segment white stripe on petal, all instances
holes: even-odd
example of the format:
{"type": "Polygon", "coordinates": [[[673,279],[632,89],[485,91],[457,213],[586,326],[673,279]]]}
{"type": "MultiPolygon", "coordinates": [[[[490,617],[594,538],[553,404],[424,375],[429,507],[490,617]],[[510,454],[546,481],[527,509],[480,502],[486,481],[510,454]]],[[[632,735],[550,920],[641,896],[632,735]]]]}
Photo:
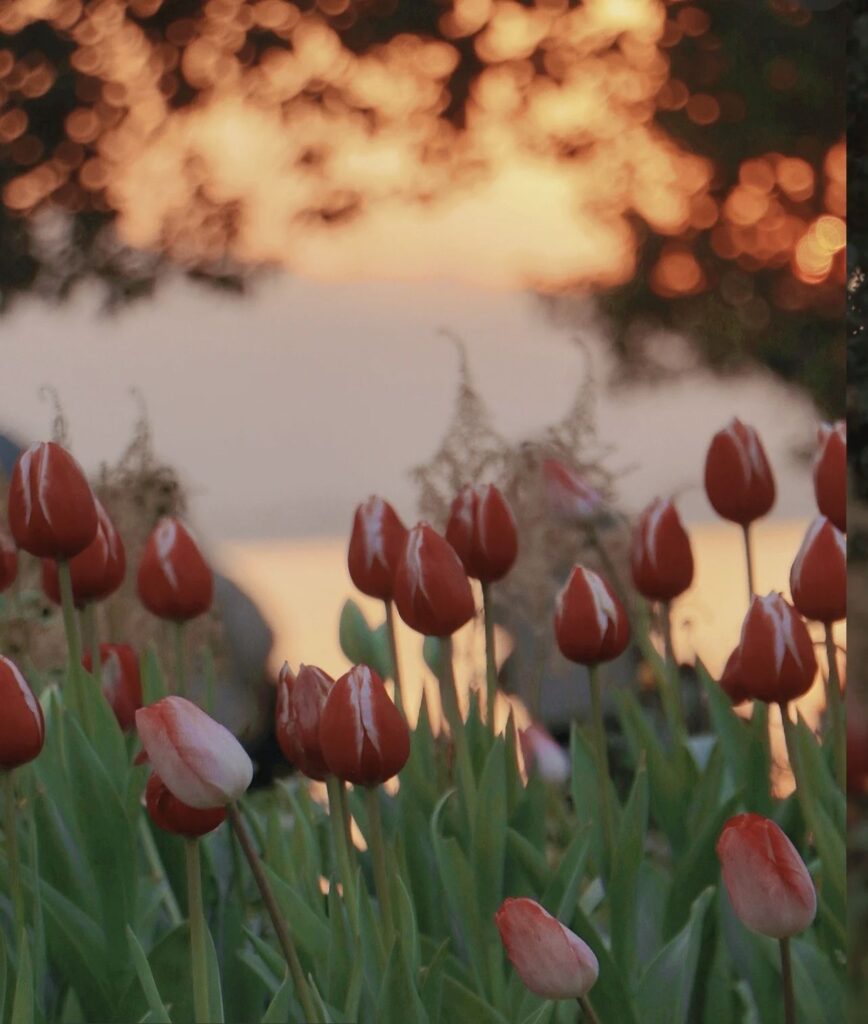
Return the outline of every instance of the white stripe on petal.
{"type": "Polygon", "coordinates": [[[20,462],[20,468],[22,480],[22,489],[24,502],[25,524],[29,527],[32,513],[32,497],[30,476],[31,472],[31,464],[34,456],[40,447],[38,443],[33,445],[22,454],[20,462]]]}
{"type": "Polygon", "coordinates": [[[798,584],[807,554],[813,543],[827,521],[824,516],[817,516],[810,525],[794,561],[791,569],[794,584],[798,584]]]}
{"type": "Polygon", "coordinates": [[[799,667],[805,667],[797,645],[793,627],[793,619],[789,612],[786,604],[779,594],[772,592],[765,597],[759,599],[760,603],[772,624],[774,632],[774,644],[776,669],[779,673],[782,667],[786,651],[790,652],[799,667]]]}
{"type": "MultiPolygon", "coordinates": [[[[375,749],[380,753],[380,739],[374,716],[373,697],[373,681],[370,668],[362,664],[356,670],[358,681],[356,692],[360,726],[375,749]]],[[[361,758],[362,749],[360,745],[358,754],[361,758]]]]}
{"type": "Polygon", "coordinates": [[[427,600],[428,596],[426,591],[421,553],[423,538],[423,532],[420,524],[411,530],[407,543],[406,559],[411,581],[412,587],[420,592],[427,600]]]}
{"type": "Polygon", "coordinates": [[[15,663],[0,654],[0,662],[4,663],[10,670],[28,709],[32,715],[39,730],[40,737],[42,737],[43,729],[42,718],[33,692],[15,663]]]}
{"type": "Polygon", "coordinates": [[[171,554],[177,538],[177,525],[174,520],[167,518],[158,523],[155,533],[156,554],[162,570],[166,578],[173,590],[178,591],[178,580],[171,559],[171,554]]]}
{"type": "Polygon", "coordinates": [[[54,450],[47,444],[43,448],[42,460],[40,465],[37,494],[39,505],[43,515],[49,526],[53,525],[51,521],[47,499],[48,473],[50,453],[54,450]]]}
{"type": "Polygon", "coordinates": [[[387,569],[385,555],[383,533],[383,525],[385,513],[385,504],[383,499],[373,495],[362,507],[362,520],[366,568],[370,571],[375,561],[387,569]]]}
{"type": "Polygon", "coordinates": [[[657,534],[661,524],[663,516],[667,510],[668,503],[658,498],[649,507],[645,524],[645,541],[646,549],[651,565],[655,570],[659,570],[658,545],[658,539],[657,534]]]}
{"type": "Polygon", "coordinates": [[[585,581],[590,589],[598,623],[601,632],[601,636],[605,634],[610,623],[614,625],[617,621],[617,608],[602,578],[591,570],[583,569],[585,581]]]}

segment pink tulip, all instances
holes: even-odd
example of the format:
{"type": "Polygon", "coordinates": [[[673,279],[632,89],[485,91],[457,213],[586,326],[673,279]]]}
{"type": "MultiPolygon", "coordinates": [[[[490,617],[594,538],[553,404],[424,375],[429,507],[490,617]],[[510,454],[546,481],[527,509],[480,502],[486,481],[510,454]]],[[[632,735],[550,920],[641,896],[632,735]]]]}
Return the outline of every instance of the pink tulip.
{"type": "Polygon", "coordinates": [[[519,740],[527,771],[538,773],[542,779],[555,785],[563,785],[571,776],[571,761],[568,754],[542,725],[534,723],[519,732],[519,740]]]}
{"type": "Polygon", "coordinates": [[[569,465],[557,459],[545,459],[542,468],[546,502],[551,512],[560,518],[568,521],[581,522],[597,515],[603,510],[604,502],[601,494],[583,480],[579,473],[569,465]]]}

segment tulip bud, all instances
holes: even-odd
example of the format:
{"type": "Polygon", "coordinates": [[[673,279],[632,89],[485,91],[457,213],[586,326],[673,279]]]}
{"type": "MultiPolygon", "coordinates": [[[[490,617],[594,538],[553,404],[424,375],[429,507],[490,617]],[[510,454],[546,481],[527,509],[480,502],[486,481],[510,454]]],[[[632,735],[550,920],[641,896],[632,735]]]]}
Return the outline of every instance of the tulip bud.
{"type": "Polygon", "coordinates": [[[637,591],[650,600],[669,601],[686,591],[692,582],[694,569],[690,541],[673,503],[658,498],[643,511],[634,535],[631,565],[633,578],[637,591]]]}
{"type": "MultiPolygon", "coordinates": [[[[126,560],[123,542],[101,503],[95,498],[98,522],[96,535],[88,547],[71,559],[69,563],[74,603],[79,609],[90,602],[102,600],[108,597],[120,587],[125,576],[126,560]]],[[[42,563],[42,587],[48,598],[57,604],[61,604],[61,597],[57,561],[44,559],[42,563]]]]}
{"type": "Polygon", "coordinates": [[[148,759],[174,796],[194,808],[204,809],[227,805],[240,797],[247,789],[252,779],[253,767],[249,757],[233,734],[191,702],[179,696],[169,696],[137,711],[135,717],[137,729],[148,759]]]}
{"type": "Polygon", "coordinates": [[[584,481],[577,471],[562,461],[555,459],[545,459],[542,465],[543,479],[546,502],[551,512],[561,519],[572,522],[583,522],[597,515],[603,510],[604,502],[600,493],[584,481]]]}
{"type": "Polygon", "coordinates": [[[740,656],[740,648],[736,647],[730,655],[726,663],[719,681],[720,686],[730,699],[733,705],[737,705],[751,699],[751,694],[745,683],[741,669],[740,656]]]}
{"type": "Polygon", "coordinates": [[[393,581],[396,567],[402,552],[407,533],[406,528],[391,505],[380,497],[372,496],[356,508],[348,552],[348,567],[351,579],[357,588],[367,595],[385,600],[391,600],[393,595],[393,581]]]}
{"type": "Polygon", "coordinates": [[[542,725],[534,723],[519,732],[519,739],[527,773],[536,772],[544,780],[555,785],[563,785],[571,776],[571,761],[569,755],[542,725]]]}
{"type": "Polygon", "coordinates": [[[846,537],[827,518],[821,516],[816,518],[810,526],[792,566],[790,576],[790,588],[795,606],[802,615],[809,619],[829,624],[846,618],[847,600],[847,576],[846,537]]]}
{"type": "MultiPolygon", "coordinates": [[[[131,646],[124,644],[119,645],[104,643],[100,644],[101,680],[102,691],[113,711],[122,731],[127,732],[134,727],[136,711],[143,706],[142,688],[138,656],[131,646]]],[[[92,653],[88,651],[83,655],[82,662],[87,671],[93,671],[92,653]]]]}
{"type": "Polygon", "coordinates": [[[366,665],[358,665],[337,680],[329,692],[320,716],[319,739],[320,749],[329,771],[342,780],[357,785],[371,786],[384,782],[395,775],[404,767],[410,752],[409,732],[405,720],[389,697],[381,678],[366,665]]]}
{"type": "Polygon", "coordinates": [[[9,488],[9,526],[18,547],[37,557],[66,560],[83,551],[93,541],[97,528],[97,514],[94,496],[82,469],[70,453],[54,442],[43,442],[34,445],[21,454],[14,467],[9,488]]]}
{"type": "Polygon", "coordinates": [[[322,711],[329,693],[335,681],[322,670],[314,666],[301,665],[297,677],[293,675],[286,662],[279,673],[276,715],[276,733],[279,745],[286,759],[308,777],[322,782],[330,772],[320,749],[319,730],[322,711]]]}
{"type": "Polygon", "coordinates": [[[441,637],[451,635],[472,618],[475,612],[474,600],[470,584],[460,560],[451,545],[424,521],[409,531],[396,572],[394,584],[394,598],[396,607],[401,617],[411,628],[424,635],[441,637]]]}
{"type": "Polygon", "coordinates": [[[497,581],[508,573],[515,561],[518,549],[517,527],[512,511],[501,493],[493,484],[474,486],[466,485],[452,503],[445,536],[458,555],[468,575],[485,583],[497,581]]]}
{"type": "Polygon", "coordinates": [[[835,424],[823,423],[818,430],[818,449],[814,460],[813,473],[816,500],[819,509],[841,532],[846,532],[847,472],[846,425],[842,419],[835,424]]]}
{"type": "Polygon", "coordinates": [[[17,550],[11,538],[0,528],[0,594],[11,587],[17,577],[18,567],[18,559],[17,550]]]}
{"type": "Polygon", "coordinates": [[[765,515],[773,506],[776,492],[774,481],[764,448],[755,429],[742,423],[736,418],[725,428],[713,436],[707,455],[705,469],[705,487],[710,503],[720,516],[744,526],[765,515]]]}
{"type": "Polygon", "coordinates": [[[599,967],[595,954],[585,942],[550,914],[537,902],[529,898],[505,899],[494,917],[507,955],[523,982],[530,991],[544,999],[580,999],[586,995],[597,980],[599,967]]]}
{"type": "Polygon", "coordinates": [[[213,575],[188,528],[178,518],[166,517],[159,521],[147,540],[139,566],[137,582],[139,597],[145,607],[158,617],[177,622],[183,622],[201,615],[210,608],[213,596],[213,575]]]}
{"type": "Polygon", "coordinates": [[[739,648],[739,671],[744,685],[752,698],[769,703],[784,703],[802,696],[811,686],[817,672],[817,664],[812,641],[804,622],[792,606],[787,603],[780,594],[773,592],[764,597],[754,596],[743,624],[739,648]]]}
{"type": "Polygon", "coordinates": [[[804,862],[789,839],[774,822],[757,814],[747,813],[731,818],[725,825],[718,840],[716,850],[722,866],[723,879],[734,911],[745,926],[757,933],[778,939],[792,937],[807,929],[816,915],[817,904],[815,887],[804,862]]]}
{"type": "Polygon", "coordinates": [[[173,795],[159,776],[155,772],[150,775],[146,786],[145,797],[146,807],[151,820],[162,830],[189,838],[197,838],[216,829],[226,819],[226,811],[224,807],[201,809],[189,806],[173,795]]]}
{"type": "Polygon", "coordinates": [[[627,615],[620,601],[608,583],[592,570],[576,565],[556,598],[555,631],[558,645],[565,658],[580,664],[591,665],[615,659],[627,648],[630,632],[627,615]]]}
{"type": "Polygon", "coordinates": [[[44,720],[41,706],[17,666],[9,659],[0,654],[0,704],[3,710],[0,716],[0,768],[8,770],[33,760],[41,752],[44,741],[44,720]]]}

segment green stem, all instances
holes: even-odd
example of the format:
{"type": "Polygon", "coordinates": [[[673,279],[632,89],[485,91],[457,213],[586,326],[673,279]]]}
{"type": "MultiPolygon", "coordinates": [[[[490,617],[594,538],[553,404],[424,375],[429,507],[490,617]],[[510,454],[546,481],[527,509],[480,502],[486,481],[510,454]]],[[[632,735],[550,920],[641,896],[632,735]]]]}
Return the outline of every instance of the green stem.
{"type": "Polygon", "coordinates": [[[379,787],[364,787],[366,807],[369,821],[369,846],[372,856],[375,882],[384,928],[384,944],[387,957],[391,948],[395,934],[394,918],[388,869],[386,859],[386,850],[383,832],[379,787]]]}
{"type": "Polygon", "coordinates": [[[463,720],[461,716],[457,689],[454,673],[452,637],[447,637],[442,640],[443,653],[442,658],[442,675],[440,689],[444,713],[449,725],[455,750],[458,770],[471,823],[475,816],[475,782],[468,742],[463,720]]]}
{"type": "Polygon", "coordinates": [[[404,698],[398,651],[395,616],[393,602],[386,599],[385,605],[387,628],[392,658],[395,689],[395,703],[399,710],[404,710],[404,698]]]}
{"type": "Polygon", "coordinates": [[[359,933],[358,910],[355,889],[355,877],[349,855],[347,830],[345,826],[342,793],[343,782],[333,775],[329,775],[326,780],[329,802],[329,818],[338,864],[338,871],[342,882],[344,901],[348,909],[350,921],[354,934],[359,933]]]}
{"type": "Polygon", "coordinates": [[[255,848],[237,805],[231,803],[226,810],[232,827],[245,855],[270,918],[288,966],[306,1022],[315,1022],[318,1017],[293,940],[263,869],[258,853],[255,848]]]}
{"type": "Polygon", "coordinates": [[[587,996],[579,997],[578,1001],[588,1024],[599,1024],[599,1020],[596,1015],[587,996]]]}
{"type": "Polygon", "coordinates": [[[80,620],[83,651],[90,653],[92,667],[91,671],[99,686],[101,683],[101,662],[98,639],[98,633],[96,619],[96,605],[92,602],[88,602],[80,611],[79,616],[80,620]]]}
{"type": "Polygon", "coordinates": [[[607,870],[614,852],[616,840],[610,795],[610,781],[607,752],[607,745],[602,708],[602,701],[599,677],[599,667],[591,664],[588,668],[590,683],[592,714],[592,726],[594,742],[594,749],[597,765],[600,806],[603,822],[606,845],[606,853],[605,858],[607,870]]]}
{"type": "Polygon", "coordinates": [[[796,1012],[789,939],[783,938],[779,940],[780,951],[784,1009],[784,1018],[785,1024],[796,1024],[796,1012]]]}
{"type": "Polygon", "coordinates": [[[180,622],[174,624],[175,679],[176,687],[175,692],[182,697],[186,697],[187,693],[186,687],[184,647],[184,623],[180,622]]]}
{"type": "Polygon", "coordinates": [[[754,574],[750,529],[750,524],[745,524],[742,528],[746,562],[748,593],[748,606],[751,602],[755,593],[754,574]]]}
{"type": "Polygon", "coordinates": [[[808,816],[805,812],[805,802],[808,798],[808,793],[801,776],[801,766],[798,758],[795,726],[789,715],[789,706],[785,702],[779,704],[788,758],[795,781],[797,798],[802,807],[804,818],[808,821],[808,816]]]}
{"type": "Polygon", "coordinates": [[[139,816],[139,831],[146,858],[154,883],[160,886],[165,906],[171,923],[173,927],[179,925],[183,919],[179,906],[165,872],[160,855],[147,822],[144,816],[139,816]]]}
{"type": "Polygon", "coordinates": [[[58,573],[62,604],[62,610],[68,648],[69,664],[77,669],[81,666],[81,643],[77,624],[70,569],[68,561],[59,561],[58,566],[58,573]]]}
{"type": "Polygon", "coordinates": [[[494,616],[491,597],[490,585],[482,581],[481,586],[482,591],[486,662],[486,701],[487,723],[493,737],[496,733],[495,722],[495,708],[497,689],[497,675],[494,628],[494,616]]]}
{"type": "Polygon", "coordinates": [[[194,1003],[195,1024],[208,1024],[212,1020],[210,1012],[206,936],[206,926],[203,907],[201,873],[198,839],[186,839],[185,843],[187,887],[188,893],[188,913],[190,932],[194,1003]]]}
{"type": "Polygon", "coordinates": [[[825,641],[828,664],[828,670],[826,699],[834,757],[834,766],[836,778],[843,791],[846,787],[846,727],[845,714],[837,663],[837,652],[831,624],[825,624],[825,641]]]}
{"type": "Polygon", "coordinates": [[[672,625],[671,602],[667,601],[662,603],[660,607],[661,621],[664,643],[665,660],[664,671],[669,692],[670,716],[674,727],[678,735],[684,738],[687,732],[680,673],[677,661],[675,657],[672,636],[672,625]]]}
{"type": "Polygon", "coordinates": [[[356,849],[352,836],[352,822],[349,804],[349,797],[346,785],[342,780],[339,780],[338,787],[338,794],[340,802],[341,818],[346,839],[346,848],[348,852],[348,856],[354,879],[357,871],[356,849]]]}
{"type": "Polygon", "coordinates": [[[21,879],[21,873],[17,834],[17,806],[13,770],[4,770],[3,774],[4,782],[4,827],[7,851],[8,871],[10,890],[14,913],[16,939],[25,927],[26,916],[21,879]]]}

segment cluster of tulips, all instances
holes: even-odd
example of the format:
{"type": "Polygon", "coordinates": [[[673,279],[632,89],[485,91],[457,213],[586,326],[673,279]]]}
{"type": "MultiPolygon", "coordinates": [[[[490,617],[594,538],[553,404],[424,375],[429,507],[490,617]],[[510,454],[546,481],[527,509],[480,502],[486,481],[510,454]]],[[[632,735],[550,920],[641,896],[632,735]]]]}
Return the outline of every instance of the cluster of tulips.
{"type": "MultiPolygon", "coordinates": [[[[177,625],[175,692],[144,706],[138,657],[131,646],[99,644],[92,609],[122,585],[126,564],[123,541],[72,456],[55,442],[35,445],[21,456],[11,478],[8,519],[13,542],[0,540],[0,592],[15,580],[18,548],[42,560],[45,593],[62,605],[69,649],[68,706],[79,714],[85,732],[95,730],[93,693],[101,689],[123,731],[137,733],[142,747],[135,760],[151,765],[143,800],[156,827],[185,838],[193,995],[197,1022],[215,1020],[197,841],[229,819],[267,908],[305,1020],[324,1020],[322,1002],[299,960],[294,933],[274,893],[238,803],[252,781],[253,763],[233,735],[185,696],[183,624],[210,609],[213,592],[212,572],[188,528],[174,517],[160,520],[147,540],[136,574],[138,595],[148,611],[177,625]]],[[[363,793],[384,956],[399,938],[403,922],[392,877],[399,867],[382,822],[383,785],[401,774],[415,744],[406,720],[394,613],[412,630],[436,641],[440,693],[451,749],[450,775],[473,822],[481,786],[455,680],[451,637],[478,614],[471,578],[480,584],[486,647],[485,725],[492,744],[498,740],[493,709],[498,685],[492,588],[510,572],[519,552],[519,532],[509,504],[495,484],[469,484],[455,497],[443,535],[423,521],[408,530],[387,500],[372,496],[355,511],[348,551],[349,574],[358,590],[383,602],[391,650],[393,697],[375,668],[359,663],[336,679],[316,665],[284,666],[279,676],[275,730],[282,752],[301,774],[326,785],[337,883],[352,934],[360,935],[360,885],[348,785],[363,793]]],[[[718,684],[734,705],[753,700],[752,742],[768,746],[767,705],[779,705],[800,801],[813,822],[804,755],[789,706],[812,686],[818,668],[805,616],[824,625],[829,659],[827,705],[835,772],[842,784],[846,765],[843,711],[831,625],[846,616],[845,443],[842,425],[822,427],[814,471],[819,517],[810,527],[791,569],[792,606],[778,593],[758,597],[753,588],[750,526],[775,503],[775,481],[755,430],[735,420],[711,441],[705,468],[705,489],[715,511],[744,530],[750,602],[739,641],[718,684]]],[[[595,811],[601,823],[599,875],[605,890],[617,884],[623,812],[610,775],[600,667],[624,654],[637,630],[634,603],[621,581],[576,564],[557,596],[552,629],[562,655],[589,670],[595,811]]],[[[796,1019],[789,941],[810,926],[817,912],[817,895],[810,871],[785,832],[764,813],[761,806],[728,818],[717,834],[716,847],[732,909],[747,928],[779,941],[786,1024],[796,1019]]],[[[521,895],[504,899],[494,917],[508,958],[528,989],[545,1000],[578,1000],[587,1021],[598,1021],[592,994],[606,950],[566,926],[534,899],[521,895]]],[[[660,607],[665,654],[658,667],[661,693],[673,734],[686,741],[678,668],[672,655],[670,606],[693,582],[691,542],[672,501],[657,499],[640,515],[634,533],[630,569],[635,592],[660,607]]],[[[26,916],[18,867],[13,770],[40,755],[47,731],[41,707],[16,664],[0,656],[0,761],[6,781],[7,874],[22,943],[26,916]]],[[[590,521],[600,511],[601,499],[566,463],[550,458],[541,469],[551,511],[575,522],[590,521]]],[[[537,722],[520,734],[526,769],[559,785],[579,770],[537,722]]]]}

